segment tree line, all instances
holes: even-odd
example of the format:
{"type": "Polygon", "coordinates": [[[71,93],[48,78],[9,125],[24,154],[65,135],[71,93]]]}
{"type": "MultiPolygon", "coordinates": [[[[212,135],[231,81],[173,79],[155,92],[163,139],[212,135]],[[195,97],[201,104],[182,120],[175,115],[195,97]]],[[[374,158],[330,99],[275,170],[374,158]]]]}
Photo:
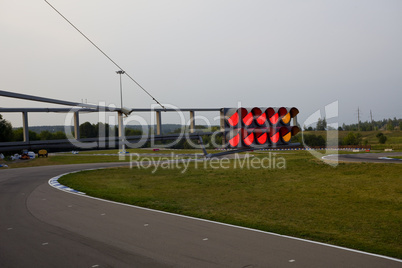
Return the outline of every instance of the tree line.
{"type": "MultiPolygon", "coordinates": [[[[112,133],[114,136],[118,136],[118,126],[111,126],[108,124],[99,123],[95,124],[91,124],[90,122],[85,122],[79,126],[80,132],[80,138],[95,138],[100,136],[109,137],[112,133]]],[[[0,113],[0,142],[12,142],[23,141],[23,128],[19,128],[13,129],[12,124],[8,121],[2,117],[0,113]]],[[[60,140],[67,139],[65,132],[61,131],[52,132],[48,130],[45,130],[38,133],[34,131],[29,130],[29,141],[46,140],[60,140]]],[[[125,136],[131,136],[142,135],[142,131],[137,129],[129,128],[125,128],[125,136]]]]}
{"type": "MultiPolygon", "coordinates": [[[[386,130],[390,131],[397,130],[402,130],[402,119],[397,119],[395,116],[394,119],[385,119],[377,121],[371,121],[373,122],[366,121],[364,122],[360,121],[359,123],[346,125],[345,123],[341,126],[337,127],[339,131],[375,131],[386,130]]],[[[331,127],[327,123],[325,116],[323,119],[319,118],[317,122],[315,127],[311,126],[303,126],[304,131],[318,131],[331,130],[331,127]]]]}

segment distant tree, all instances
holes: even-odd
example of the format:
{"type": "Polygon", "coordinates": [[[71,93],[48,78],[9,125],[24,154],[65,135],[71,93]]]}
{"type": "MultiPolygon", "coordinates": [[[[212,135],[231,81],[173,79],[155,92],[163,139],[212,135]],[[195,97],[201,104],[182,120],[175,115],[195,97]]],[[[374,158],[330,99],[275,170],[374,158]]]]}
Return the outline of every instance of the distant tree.
{"type": "Polygon", "coordinates": [[[129,128],[126,128],[125,131],[125,136],[137,136],[142,135],[142,130],[138,130],[129,128]]]}
{"type": "Polygon", "coordinates": [[[381,135],[383,136],[379,137],[379,143],[383,144],[387,141],[387,137],[385,135],[381,135]]]}
{"type": "Polygon", "coordinates": [[[366,138],[364,141],[364,145],[367,146],[368,144],[368,140],[366,138]]]}
{"type": "Polygon", "coordinates": [[[402,132],[402,121],[400,121],[399,124],[399,130],[401,130],[402,132]]]}
{"type": "Polygon", "coordinates": [[[96,136],[105,137],[109,137],[109,133],[112,132],[111,129],[110,125],[106,123],[106,124],[100,122],[95,125],[95,130],[96,136]]]}
{"type": "Polygon", "coordinates": [[[322,131],[326,130],[327,126],[327,123],[325,117],[322,119],[320,118],[318,119],[316,128],[318,131],[322,131]]]}
{"type": "Polygon", "coordinates": [[[30,141],[34,141],[39,140],[41,139],[39,138],[37,133],[33,131],[30,131],[29,129],[29,137],[30,141]]]}
{"type": "Polygon", "coordinates": [[[0,115],[0,142],[5,142],[12,141],[13,135],[12,124],[8,121],[4,119],[3,118],[1,114],[0,115]]]}
{"type": "Polygon", "coordinates": [[[383,144],[387,141],[387,137],[382,133],[380,132],[376,134],[377,139],[378,137],[379,143],[383,144]]]}
{"type": "Polygon", "coordinates": [[[343,143],[345,145],[360,145],[362,140],[362,135],[359,133],[349,132],[347,136],[345,138],[344,136],[343,143]]]}
{"type": "Polygon", "coordinates": [[[386,129],[390,131],[394,130],[394,128],[393,123],[391,119],[390,118],[386,126],[386,129]]]}
{"type": "Polygon", "coordinates": [[[303,135],[304,143],[304,145],[313,146],[325,146],[326,144],[326,142],[323,136],[319,135],[309,134],[305,134],[307,135],[303,135]]]}
{"type": "MultiPolygon", "coordinates": [[[[13,134],[12,141],[23,141],[23,128],[18,128],[14,130],[13,129],[13,134]]],[[[29,130],[29,140],[31,141],[35,141],[40,139],[37,133],[33,131],[29,130]]]]}
{"type": "Polygon", "coordinates": [[[394,119],[392,121],[394,127],[398,126],[398,120],[395,116],[394,119]]]}
{"type": "Polygon", "coordinates": [[[97,137],[98,133],[97,134],[95,125],[92,124],[88,122],[84,122],[86,123],[81,124],[79,128],[80,130],[80,137],[83,138],[92,138],[97,137]]]}
{"type": "Polygon", "coordinates": [[[46,130],[44,131],[42,131],[39,135],[40,140],[51,140],[53,136],[53,135],[50,131],[46,130]]]}
{"type": "Polygon", "coordinates": [[[316,130],[321,130],[322,126],[322,119],[320,118],[318,118],[316,126],[316,130]]]}
{"type": "Polygon", "coordinates": [[[66,135],[65,133],[61,131],[56,131],[58,132],[54,133],[52,139],[57,140],[67,139],[66,135]]]}
{"type": "Polygon", "coordinates": [[[18,129],[14,129],[13,132],[13,136],[12,141],[23,141],[23,129],[21,128],[16,128],[18,129]]]}
{"type": "Polygon", "coordinates": [[[195,128],[196,129],[207,129],[207,126],[200,125],[196,125],[195,128]]]}

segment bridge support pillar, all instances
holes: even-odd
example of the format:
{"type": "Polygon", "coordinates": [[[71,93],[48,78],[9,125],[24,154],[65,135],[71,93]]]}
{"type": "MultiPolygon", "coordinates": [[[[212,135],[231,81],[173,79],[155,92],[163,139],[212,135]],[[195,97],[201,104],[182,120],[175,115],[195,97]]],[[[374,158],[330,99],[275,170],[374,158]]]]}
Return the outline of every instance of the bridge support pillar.
{"type": "Polygon", "coordinates": [[[29,133],[28,116],[28,112],[22,112],[23,134],[23,141],[25,142],[29,142],[29,133]]]}
{"type": "Polygon", "coordinates": [[[76,140],[79,140],[80,138],[79,120],[79,112],[77,111],[78,112],[74,112],[74,135],[76,140]]]}
{"type": "Polygon", "coordinates": [[[195,112],[194,111],[190,111],[190,127],[189,131],[190,133],[194,133],[195,131],[195,121],[194,116],[195,112]]]}
{"type": "Polygon", "coordinates": [[[161,135],[162,131],[162,124],[161,111],[156,111],[156,135],[161,135]]]}
{"type": "Polygon", "coordinates": [[[118,112],[118,127],[119,143],[120,153],[126,153],[125,146],[125,136],[124,119],[123,121],[124,117],[122,116],[124,116],[122,112],[118,112]]]}

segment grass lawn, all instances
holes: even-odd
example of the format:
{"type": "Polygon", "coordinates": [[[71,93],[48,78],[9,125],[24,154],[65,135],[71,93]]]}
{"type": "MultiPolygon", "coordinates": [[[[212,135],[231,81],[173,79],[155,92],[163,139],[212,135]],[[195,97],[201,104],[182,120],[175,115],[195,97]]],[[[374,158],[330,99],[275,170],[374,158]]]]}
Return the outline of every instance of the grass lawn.
{"type": "MultiPolygon", "coordinates": [[[[12,168],[40,166],[52,165],[69,164],[94,163],[119,162],[130,162],[130,154],[125,154],[125,159],[121,160],[118,155],[95,155],[98,154],[117,154],[119,150],[102,150],[100,151],[82,151],[78,154],[72,154],[71,152],[65,153],[59,153],[54,155],[50,155],[46,158],[41,157],[29,160],[7,161],[0,161],[1,164],[5,164],[12,168]]],[[[145,158],[155,160],[159,159],[159,154],[163,154],[164,159],[171,156],[165,156],[166,154],[171,155],[178,156],[183,159],[189,158],[191,156],[183,156],[180,154],[187,154],[198,155],[202,154],[202,150],[164,150],[154,151],[147,149],[128,149],[128,153],[138,153],[140,156],[133,156],[133,160],[145,158]],[[141,154],[152,154],[148,155],[141,156],[141,154]]],[[[213,153],[218,151],[212,150],[207,151],[213,153]]]]}
{"type": "MultiPolygon", "coordinates": [[[[60,155],[50,156],[47,158],[40,157],[42,158],[35,157],[37,158],[29,160],[7,161],[0,162],[8,165],[9,168],[18,168],[25,167],[44,166],[53,165],[70,164],[93,163],[117,162],[120,162],[119,158],[116,156],[84,156],[76,155],[70,154],[72,155],[60,155]]],[[[121,162],[125,162],[129,161],[129,157],[127,157],[126,160],[121,161],[121,162]]]]}
{"type": "MultiPolygon", "coordinates": [[[[371,145],[371,149],[376,150],[392,149],[397,150],[402,150],[402,131],[398,130],[390,131],[383,130],[381,131],[359,131],[361,132],[353,131],[338,131],[339,140],[343,140],[348,134],[348,133],[352,132],[356,134],[359,133],[362,135],[362,145],[366,140],[368,143],[368,145],[371,145]],[[385,144],[380,144],[376,135],[381,132],[388,138],[385,144]]],[[[327,132],[325,131],[304,131],[304,134],[309,134],[320,135],[326,138],[327,132]]]]}
{"type": "MultiPolygon", "coordinates": [[[[185,149],[187,150],[182,149],[178,150],[166,149],[162,149],[155,151],[152,150],[154,149],[127,149],[126,151],[130,153],[149,154],[168,154],[172,153],[181,154],[196,154],[194,153],[202,154],[202,150],[200,149],[185,149]]],[[[101,150],[85,151],[81,151],[80,154],[116,154],[120,151],[117,149],[112,149],[108,150],[101,150]]],[[[209,152],[213,152],[216,150],[206,150],[209,152]]]]}
{"type": "MultiPolygon", "coordinates": [[[[184,174],[179,169],[159,169],[153,173],[151,168],[119,168],[97,171],[86,171],[65,176],[58,180],[63,184],[97,197],[182,214],[299,237],[395,257],[402,258],[402,182],[401,165],[395,164],[342,163],[334,168],[312,157],[308,152],[294,151],[271,155],[271,165],[275,157],[277,164],[282,156],[285,160],[286,169],[239,168],[239,163],[232,160],[227,168],[216,168],[198,163],[192,163],[184,174]]],[[[269,156],[268,152],[255,154],[255,159],[261,159],[269,156]]]]}

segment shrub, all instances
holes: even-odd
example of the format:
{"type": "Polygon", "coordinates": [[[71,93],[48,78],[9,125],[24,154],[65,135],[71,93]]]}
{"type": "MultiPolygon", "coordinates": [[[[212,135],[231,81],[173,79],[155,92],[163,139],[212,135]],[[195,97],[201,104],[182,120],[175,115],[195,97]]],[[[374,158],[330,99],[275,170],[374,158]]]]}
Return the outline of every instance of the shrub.
{"type": "Polygon", "coordinates": [[[362,140],[362,135],[359,133],[350,132],[345,138],[344,136],[343,144],[346,145],[360,145],[362,140]]]}
{"type": "Polygon", "coordinates": [[[387,137],[384,135],[383,135],[379,137],[379,143],[383,144],[387,141],[387,137]]]}

